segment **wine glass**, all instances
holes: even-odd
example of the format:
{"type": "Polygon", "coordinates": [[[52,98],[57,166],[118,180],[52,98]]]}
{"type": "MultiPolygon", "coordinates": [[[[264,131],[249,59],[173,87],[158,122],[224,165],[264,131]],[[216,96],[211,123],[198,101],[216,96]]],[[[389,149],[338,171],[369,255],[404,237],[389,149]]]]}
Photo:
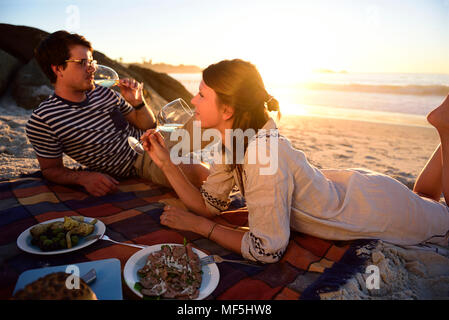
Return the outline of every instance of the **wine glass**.
{"type": "Polygon", "coordinates": [[[108,88],[119,83],[119,77],[116,71],[113,69],[109,67],[102,65],[97,65],[96,70],[94,74],[94,81],[95,83],[108,88]]]}
{"type": "MultiPolygon", "coordinates": [[[[155,132],[163,131],[162,132],[170,133],[181,127],[193,116],[193,112],[189,106],[182,98],[177,98],[179,99],[174,100],[162,107],[156,117],[157,123],[157,127],[155,132]]],[[[136,152],[140,154],[144,153],[142,142],[131,136],[128,138],[128,142],[131,148],[136,152]]]]}

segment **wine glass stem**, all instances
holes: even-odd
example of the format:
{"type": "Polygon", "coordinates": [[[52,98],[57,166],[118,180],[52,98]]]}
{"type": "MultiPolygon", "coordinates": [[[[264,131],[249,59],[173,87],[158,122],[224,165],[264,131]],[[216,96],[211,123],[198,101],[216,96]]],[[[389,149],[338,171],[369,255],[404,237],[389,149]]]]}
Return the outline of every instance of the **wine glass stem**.
{"type": "Polygon", "coordinates": [[[141,145],[139,146],[143,147],[143,142],[141,141],[139,141],[135,143],[134,146],[135,147],[141,145]]]}
{"type": "MultiPolygon", "coordinates": [[[[143,147],[143,141],[139,140],[140,141],[136,142],[135,146],[139,145],[143,147]]],[[[155,133],[161,131],[160,127],[158,125],[154,132],[155,133]]]]}
{"type": "MultiPolygon", "coordinates": [[[[134,147],[141,146],[143,149],[143,141],[139,140],[136,142],[135,141],[134,147]]],[[[155,133],[161,131],[159,126],[155,129],[155,133]]]]}

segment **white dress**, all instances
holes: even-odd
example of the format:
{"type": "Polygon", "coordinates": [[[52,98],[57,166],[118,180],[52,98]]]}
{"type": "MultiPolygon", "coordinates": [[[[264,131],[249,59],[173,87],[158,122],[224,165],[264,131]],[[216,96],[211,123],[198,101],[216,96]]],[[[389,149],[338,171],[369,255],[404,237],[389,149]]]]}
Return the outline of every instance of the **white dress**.
{"type": "Polygon", "coordinates": [[[449,208],[443,204],[417,195],[400,182],[386,175],[363,169],[333,170],[319,170],[310,164],[302,151],[293,148],[289,140],[279,135],[274,122],[271,118],[262,129],[251,139],[244,157],[243,170],[243,187],[239,182],[239,170],[231,170],[230,166],[225,164],[212,164],[210,175],[200,189],[209,211],[219,214],[228,207],[230,190],[236,185],[243,191],[248,210],[249,231],[245,233],[241,246],[242,255],[247,259],[265,262],[274,262],[279,260],[287,247],[291,229],[320,238],[333,240],[378,239],[400,245],[413,245],[426,241],[440,243],[449,229],[449,208]],[[264,145],[271,159],[269,163],[252,158],[256,149],[264,145]],[[271,167],[276,167],[275,174],[261,174],[262,170],[270,171],[271,167]]]}

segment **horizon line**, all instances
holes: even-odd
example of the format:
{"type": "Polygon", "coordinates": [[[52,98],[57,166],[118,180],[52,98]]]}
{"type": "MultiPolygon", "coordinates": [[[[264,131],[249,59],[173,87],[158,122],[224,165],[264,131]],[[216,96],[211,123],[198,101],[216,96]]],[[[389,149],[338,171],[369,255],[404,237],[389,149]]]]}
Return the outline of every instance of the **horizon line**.
{"type": "MultiPolygon", "coordinates": [[[[312,70],[311,73],[322,73],[327,74],[325,73],[334,74],[370,74],[422,74],[443,75],[449,75],[449,71],[447,72],[418,71],[360,71],[340,70],[336,70],[324,68],[317,68],[319,69],[312,70]],[[327,69],[329,71],[323,71],[327,69]]],[[[203,68],[195,64],[173,64],[166,62],[152,62],[151,65],[166,64],[164,65],[175,67],[195,67],[201,70],[201,71],[208,67],[207,66],[203,68]]],[[[141,65],[146,64],[150,64],[147,62],[144,63],[135,61],[131,62],[120,61],[116,59],[114,59],[116,62],[124,64],[139,64],[141,65]]],[[[200,71],[196,73],[201,73],[200,71]]]]}

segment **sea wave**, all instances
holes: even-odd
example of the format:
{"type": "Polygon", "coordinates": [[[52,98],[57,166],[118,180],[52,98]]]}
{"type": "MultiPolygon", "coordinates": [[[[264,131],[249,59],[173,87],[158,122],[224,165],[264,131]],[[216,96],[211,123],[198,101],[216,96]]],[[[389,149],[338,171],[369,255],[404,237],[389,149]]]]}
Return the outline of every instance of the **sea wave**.
{"type": "Polygon", "coordinates": [[[319,90],[323,90],[346,91],[358,92],[381,93],[389,94],[408,95],[430,95],[445,96],[449,94],[449,86],[443,85],[380,85],[358,84],[344,84],[322,83],[307,83],[303,85],[306,89],[319,90]]]}

